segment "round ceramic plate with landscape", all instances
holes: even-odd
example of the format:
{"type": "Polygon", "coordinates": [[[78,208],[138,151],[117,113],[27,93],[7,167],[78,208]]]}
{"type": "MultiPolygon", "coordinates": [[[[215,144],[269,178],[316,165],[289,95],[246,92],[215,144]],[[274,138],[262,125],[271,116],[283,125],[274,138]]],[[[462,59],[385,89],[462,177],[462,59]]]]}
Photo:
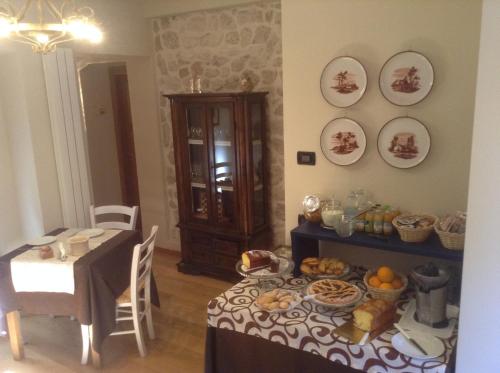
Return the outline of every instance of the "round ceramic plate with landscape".
{"type": "Polygon", "coordinates": [[[431,142],[430,136],[428,131],[424,124],[414,118],[408,117],[398,117],[386,123],[379,133],[378,138],[378,150],[382,158],[390,165],[399,168],[409,168],[414,167],[422,162],[427,156],[430,150],[431,142]]]}
{"type": "Polygon", "coordinates": [[[366,90],[367,82],[367,74],[362,64],[357,60],[351,57],[345,56],[334,58],[325,68],[321,76],[320,85],[323,96],[327,102],[334,106],[343,108],[351,106],[360,100],[366,90]]]}
{"type": "Polygon", "coordinates": [[[354,163],[360,159],[364,153],[366,148],[366,136],[361,126],[355,121],[351,119],[343,117],[332,120],[325,126],[322,132],[320,141],[322,151],[326,158],[331,162],[338,165],[349,165],[354,163]]]}
{"type": "Polygon", "coordinates": [[[380,89],[385,98],[392,103],[399,106],[408,106],[413,105],[423,100],[429,93],[433,85],[434,79],[434,71],[431,63],[425,56],[419,53],[411,51],[405,51],[392,56],[384,65],[381,70],[379,80],[380,89]]]}

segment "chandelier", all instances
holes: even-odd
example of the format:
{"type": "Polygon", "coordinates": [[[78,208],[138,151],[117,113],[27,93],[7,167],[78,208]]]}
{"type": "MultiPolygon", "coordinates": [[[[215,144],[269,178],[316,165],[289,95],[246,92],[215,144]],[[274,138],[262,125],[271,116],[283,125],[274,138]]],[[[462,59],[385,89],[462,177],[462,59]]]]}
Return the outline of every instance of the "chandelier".
{"type": "Polygon", "coordinates": [[[59,7],[55,5],[54,0],[26,0],[23,6],[16,10],[14,6],[7,0],[0,0],[0,39],[5,38],[31,45],[34,52],[41,53],[47,53],[55,50],[57,44],[74,40],[86,41],[95,44],[101,42],[103,35],[96,22],[93,9],[86,7],[77,8],[74,0],[63,0],[59,7]]]}

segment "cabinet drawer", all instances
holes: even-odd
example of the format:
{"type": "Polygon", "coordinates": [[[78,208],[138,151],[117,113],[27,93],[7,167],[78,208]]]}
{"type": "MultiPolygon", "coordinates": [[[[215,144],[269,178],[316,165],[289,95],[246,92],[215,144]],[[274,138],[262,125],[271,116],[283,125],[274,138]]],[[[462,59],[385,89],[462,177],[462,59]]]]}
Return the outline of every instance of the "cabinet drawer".
{"type": "Polygon", "coordinates": [[[218,239],[214,239],[214,249],[216,253],[230,256],[237,257],[239,256],[239,244],[238,242],[222,240],[218,239]]]}
{"type": "Polygon", "coordinates": [[[197,232],[191,232],[190,235],[190,239],[191,243],[195,244],[195,245],[212,246],[213,241],[212,243],[213,238],[209,235],[197,232]]]}
{"type": "Polygon", "coordinates": [[[199,245],[191,245],[191,257],[193,261],[194,262],[205,265],[210,265],[212,260],[211,257],[212,256],[210,248],[205,246],[199,245]]]}

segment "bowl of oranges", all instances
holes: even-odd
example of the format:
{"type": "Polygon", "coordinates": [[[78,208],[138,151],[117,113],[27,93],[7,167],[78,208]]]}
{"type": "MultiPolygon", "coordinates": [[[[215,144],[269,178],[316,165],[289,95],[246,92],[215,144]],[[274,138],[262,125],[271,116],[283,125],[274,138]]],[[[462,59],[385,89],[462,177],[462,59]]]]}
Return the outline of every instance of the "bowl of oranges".
{"type": "Polygon", "coordinates": [[[402,274],[395,271],[387,266],[382,266],[375,270],[368,270],[364,277],[364,282],[367,288],[368,293],[375,299],[382,299],[390,301],[396,301],[407,287],[408,281],[407,277],[402,274]]]}

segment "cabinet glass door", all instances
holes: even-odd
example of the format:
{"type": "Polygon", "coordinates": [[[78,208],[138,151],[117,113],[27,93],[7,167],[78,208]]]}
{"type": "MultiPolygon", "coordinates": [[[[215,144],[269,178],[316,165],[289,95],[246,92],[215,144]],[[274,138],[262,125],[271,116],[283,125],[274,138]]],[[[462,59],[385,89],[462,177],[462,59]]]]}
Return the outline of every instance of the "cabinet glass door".
{"type": "Polygon", "coordinates": [[[189,161],[191,198],[191,213],[193,218],[208,221],[209,215],[209,207],[210,203],[208,173],[208,163],[206,158],[207,140],[204,123],[204,109],[202,105],[188,105],[186,108],[187,134],[189,153],[189,161]]]}
{"type": "Polygon", "coordinates": [[[235,149],[235,131],[233,113],[233,105],[229,104],[224,104],[210,105],[207,112],[209,127],[211,128],[213,141],[213,178],[215,186],[214,205],[214,214],[216,222],[223,225],[235,225],[237,222],[235,191],[236,186],[235,149]]]}
{"type": "Polygon", "coordinates": [[[254,189],[252,206],[253,208],[253,222],[255,227],[265,224],[264,180],[263,149],[263,112],[261,102],[251,102],[249,106],[250,108],[249,113],[250,129],[252,141],[251,145],[252,161],[252,169],[253,189],[254,189]]]}

